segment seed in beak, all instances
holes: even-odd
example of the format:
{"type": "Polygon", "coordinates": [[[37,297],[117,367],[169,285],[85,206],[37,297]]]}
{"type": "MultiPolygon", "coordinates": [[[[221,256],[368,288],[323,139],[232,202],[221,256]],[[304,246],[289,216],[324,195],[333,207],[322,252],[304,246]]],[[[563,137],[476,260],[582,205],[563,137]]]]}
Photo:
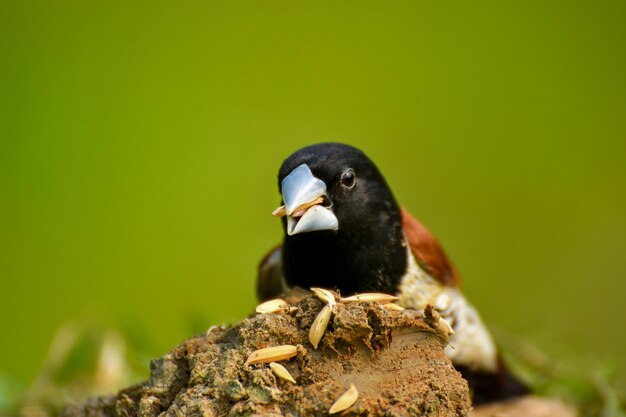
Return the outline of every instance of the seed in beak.
{"type": "Polygon", "coordinates": [[[284,217],[286,214],[286,207],[283,205],[279,207],[272,212],[272,215],[278,217],[284,217]]]}
{"type": "Polygon", "coordinates": [[[323,197],[319,197],[311,201],[303,204],[302,204],[294,209],[291,213],[287,213],[286,206],[281,206],[276,209],[272,212],[272,215],[278,217],[283,217],[286,215],[290,215],[293,217],[301,217],[305,213],[307,209],[313,206],[320,204],[324,201],[323,197]]]}

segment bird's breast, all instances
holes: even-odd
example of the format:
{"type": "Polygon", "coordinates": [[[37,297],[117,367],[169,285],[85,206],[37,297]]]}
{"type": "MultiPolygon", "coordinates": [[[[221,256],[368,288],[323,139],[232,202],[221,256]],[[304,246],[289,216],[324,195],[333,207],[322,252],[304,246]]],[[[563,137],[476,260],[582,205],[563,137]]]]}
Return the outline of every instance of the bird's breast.
{"type": "Polygon", "coordinates": [[[422,310],[430,303],[452,327],[455,332],[449,339],[449,344],[446,348],[446,354],[455,364],[465,366],[473,370],[492,372],[497,371],[497,350],[490,334],[477,311],[466,299],[458,288],[446,286],[436,280],[420,267],[409,250],[407,259],[408,263],[405,275],[401,279],[398,289],[399,304],[406,308],[422,310]]]}

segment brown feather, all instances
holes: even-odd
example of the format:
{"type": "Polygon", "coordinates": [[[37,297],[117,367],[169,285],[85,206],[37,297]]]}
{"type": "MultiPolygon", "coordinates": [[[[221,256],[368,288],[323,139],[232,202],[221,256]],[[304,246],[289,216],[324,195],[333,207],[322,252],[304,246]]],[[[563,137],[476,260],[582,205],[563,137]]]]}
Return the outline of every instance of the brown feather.
{"type": "Polygon", "coordinates": [[[403,225],[403,229],[412,253],[419,265],[435,279],[444,285],[456,287],[460,286],[461,280],[460,276],[456,268],[448,258],[440,243],[434,235],[405,209],[401,209],[403,225]]]}
{"type": "Polygon", "coordinates": [[[259,264],[258,268],[257,283],[257,296],[260,302],[275,298],[285,291],[285,284],[282,271],[282,245],[278,245],[269,251],[259,264]]]}

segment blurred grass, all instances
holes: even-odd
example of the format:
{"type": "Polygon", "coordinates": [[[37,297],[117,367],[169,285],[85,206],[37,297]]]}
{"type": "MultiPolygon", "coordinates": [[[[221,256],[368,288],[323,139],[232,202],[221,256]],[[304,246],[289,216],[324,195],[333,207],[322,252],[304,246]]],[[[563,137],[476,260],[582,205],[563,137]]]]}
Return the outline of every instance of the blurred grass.
{"type": "Polygon", "coordinates": [[[0,319],[4,342],[0,346],[0,368],[9,386],[31,386],[40,373],[48,346],[63,323],[117,329],[129,340],[144,340],[143,355],[158,356],[190,334],[189,320],[195,328],[239,319],[253,309],[255,264],[280,237],[279,224],[268,215],[278,202],[274,175],[282,160],[298,147],[318,141],[341,140],[363,148],[381,167],[400,201],[437,233],[464,276],[466,292],[488,322],[540,347],[547,356],[575,364],[610,363],[623,370],[626,333],[614,329],[626,316],[623,296],[626,292],[626,157],[626,3],[621,1],[504,3],[492,1],[448,4],[418,1],[309,3],[127,2],[97,3],[5,0],[0,3],[0,319]]]}
{"type": "Polygon", "coordinates": [[[0,415],[28,417],[43,417],[56,415],[68,401],[79,401],[89,396],[110,394],[121,388],[132,384],[148,377],[147,358],[139,346],[133,345],[130,338],[115,330],[109,330],[96,326],[81,326],[69,324],[60,329],[56,334],[45,356],[43,366],[34,382],[28,387],[11,387],[11,380],[0,376],[0,386],[9,388],[0,390],[0,415]]]}
{"type": "Polygon", "coordinates": [[[507,363],[516,375],[529,386],[534,394],[546,397],[559,398],[577,408],[580,417],[626,417],[626,375],[615,361],[606,359],[602,361],[581,361],[581,357],[574,361],[548,355],[536,346],[501,329],[496,329],[496,339],[501,347],[507,363]]]}

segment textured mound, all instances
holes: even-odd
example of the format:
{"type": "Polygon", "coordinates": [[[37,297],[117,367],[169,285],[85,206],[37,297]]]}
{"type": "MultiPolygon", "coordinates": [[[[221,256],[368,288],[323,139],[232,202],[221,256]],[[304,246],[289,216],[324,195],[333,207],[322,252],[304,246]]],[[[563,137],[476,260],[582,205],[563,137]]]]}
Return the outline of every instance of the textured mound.
{"type": "Polygon", "coordinates": [[[334,305],[332,317],[318,348],[314,349],[309,340],[309,330],[325,304],[308,292],[296,290],[284,298],[292,308],[273,313],[256,315],[227,328],[212,328],[204,335],[191,338],[160,359],[152,361],[150,381],[121,391],[115,396],[94,399],[82,404],[68,406],[62,414],[67,417],[82,416],[173,416],[306,416],[327,415],[332,404],[353,384],[359,392],[357,401],[341,415],[396,416],[466,416],[471,408],[467,385],[444,354],[447,336],[434,312],[394,311],[372,301],[334,305]],[[244,365],[250,354],[256,350],[281,345],[297,346],[296,356],[280,362],[297,382],[292,383],[278,377],[267,364],[244,365]]]}

